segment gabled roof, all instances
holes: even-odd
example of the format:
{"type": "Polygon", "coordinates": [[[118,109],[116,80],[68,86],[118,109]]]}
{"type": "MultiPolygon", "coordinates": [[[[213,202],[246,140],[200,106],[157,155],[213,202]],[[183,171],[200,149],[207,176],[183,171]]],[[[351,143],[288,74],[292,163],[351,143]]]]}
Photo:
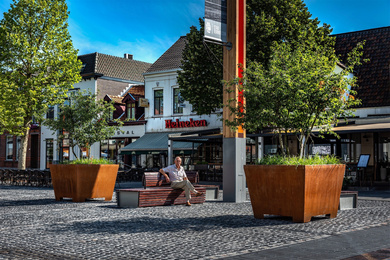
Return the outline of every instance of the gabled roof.
{"type": "Polygon", "coordinates": [[[129,93],[133,95],[133,96],[135,95],[144,96],[145,94],[145,86],[143,85],[135,85],[133,86],[128,90],[126,94],[129,93]]]}
{"type": "Polygon", "coordinates": [[[151,65],[151,63],[144,62],[131,59],[113,56],[99,53],[95,52],[90,54],[82,55],[78,56],[82,63],[84,68],[82,69],[81,74],[84,78],[97,77],[102,76],[139,82],[144,82],[143,74],[151,65]]]}
{"type": "Polygon", "coordinates": [[[390,106],[390,27],[384,27],[367,30],[333,35],[336,37],[336,42],[335,49],[337,54],[340,55],[342,62],[346,63],[347,53],[351,51],[356,45],[359,42],[366,41],[366,42],[363,48],[363,59],[369,58],[370,61],[360,66],[354,73],[358,80],[357,97],[362,100],[362,104],[358,107],[371,107],[390,106]]]}
{"type": "MultiPolygon", "coordinates": [[[[106,97],[110,99],[108,100],[114,101],[114,102],[119,104],[123,104],[123,97],[110,95],[107,94],[105,97],[106,97]]],[[[106,98],[104,99],[107,100],[106,98]]]]}
{"type": "Polygon", "coordinates": [[[182,53],[186,44],[186,36],[181,36],[158,60],[152,64],[152,65],[146,72],[146,73],[150,73],[164,71],[172,70],[176,69],[180,69],[182,58],[182,53]]]}
{"type": "Polygon", "coordinates": [[[145,96],[145,86],[143,85],[133,85],[127,90],[125,94],[121,96],[113,95],[106,94],[104,98],[107,101],[113,101],[118,104],[125,104],[127,100],[128,101],[129,97],[132,101],[138,101],[140,97],[141,98],[145,96]]]}

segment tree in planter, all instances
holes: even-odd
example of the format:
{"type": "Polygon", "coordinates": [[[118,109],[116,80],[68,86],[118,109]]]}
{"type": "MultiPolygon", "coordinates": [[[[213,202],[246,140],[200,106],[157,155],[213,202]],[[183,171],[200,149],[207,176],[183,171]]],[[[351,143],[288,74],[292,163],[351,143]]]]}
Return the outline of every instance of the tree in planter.
{"type": "Polygon", "coordinates": [[[108,139],[124,124],[119,120],[110,120],[114,110],[114,107],[112,103],[108,103],[103,100],[96,100],[97,95],[84,91],[78,91],[70,94],[68,101],[58,106],[59,110],[57,118],[53,119],[48,119],[43,123],[48,126],[51,131],[59,131],[58,136],[58,140],[69,139],[69,145],[75,158],[79,159],[75,151],[76,147],[87,150],[88,158],[90,155],[90,148],[93,143],[108,139]],[[116,124],[109,125],[109,122],[113,122],[116,124]]]}
{"type": "MultiPolygon", "coordinates": [[[[347,76],[352,73],[354,67],[361,64],[360,58],[363,44],[359,44],[350,54],[347,67],[341,72],[335,71],[338,60],[335,54],[330,56],[328,49],[318,44],[312,39],[311,44],[305,43],[295,45],[285,42],[275,45],[268,67],[266,69],[262,64],[255,62],[251,63],[246,70],[240,86],[244,91],[244,95],[246,99],[246,104],[243,111],[238,110],[236,106],[229,105],[230,111],[237,116],[234,121],[227,121],[226,124],[233,128],[243,124],[244,128],[254,132],[264,128],[272,128],[279,139],[282,155],[289,155],[287,135],[291,133],[296,134],[299,142],[300,157],[304,157],[304,149],[315,127],[322,133],[336,134],[330,130],[332,125],[338,123],[339,118],[351,116],[353,111],[349,108],[360,103],[355,97],[356,78],[347,76]]],[[[311,38],[308,34],[303,34],[304,39],[311,38]]],[[[235,80],[232,84],[237,84],[239,80],[235,80]]]]}
{"type": "Polygon", "coordinates": [[[73,84],[81,80],[80,73],[81,63],[77,58],[77,50],[74,49],[67,27],[68,12],[65,0],[14,0],[10,10],[4,14],[4,18],[0,22],[0,133],[6,132],[21,137],[21,145],[19,151],[18,169],[26,169],[26,158],[29,133],[34,117],[38,122],[50,106],[61,103],[66,94],[67,90],[72,88],[73,84]]]}

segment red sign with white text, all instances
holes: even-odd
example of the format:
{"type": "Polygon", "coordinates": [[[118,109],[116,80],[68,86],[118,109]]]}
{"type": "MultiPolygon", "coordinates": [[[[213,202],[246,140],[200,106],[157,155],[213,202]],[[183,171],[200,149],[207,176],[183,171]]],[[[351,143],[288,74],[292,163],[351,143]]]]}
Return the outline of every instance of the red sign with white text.
{"type": "Polygon", "coordinates": [[[189,121],[179,121],[179,119],[176,119],[176,121],[169,120],[165,120],[165,128],[175,128],[200,127],[207,126],[207,121],[205,120],[193,120],[191,117],[189,121]]]}

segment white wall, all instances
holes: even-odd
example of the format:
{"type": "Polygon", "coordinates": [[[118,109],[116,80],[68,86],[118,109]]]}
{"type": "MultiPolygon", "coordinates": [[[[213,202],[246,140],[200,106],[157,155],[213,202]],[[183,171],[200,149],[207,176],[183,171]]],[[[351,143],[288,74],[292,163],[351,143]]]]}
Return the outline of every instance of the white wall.
{"type": "Polygon", "coordinates": [[[367,115],[377,115],[390,114],[390,106],[386,107],[380,107],[366,108],[362,108],[356,109],[355,113],[354,111],[355,116],[359,116],[361,118],[365,118],[369,116],[367,115]]]}
{"type": "MultiPolygon", "coordinates": [[[[58,145],[56,141],[57,137],[57,133],[53,133],[53,131],[49,130],[46,126],[42,125],[41,127],[40,158],[40,169],[42,170],[46,168],[46,139],[53,139],[54,143],[53,154],[54,160],[58,160],[59,154],[58,145]]],[[[92,79],[90,80],[82,81],[73,85],[75,89],[79,88],[81,90],[88,90],[95,94],[97,88],[96,85],[96,80],[92,79]]],[[[95,158],[99,158],[100,154],[100,144],[94,144],[91,148],[91,155],[95,158]]],[[[54,107],[54,113],[56,117],[57,115],[58,107],[54,107]]],[[[73,154],[70,152],[69,156],[72,161],[74,158],[73,154]]],[[[77,155],[79,152],[77,148],[77,155]]]]}
{"type": "Polygon", "coordinates": [[[177,132],[181,132],[202,130],[214,128],[222,128],[222,112],[211,114],[210,116],[204,115],[199,116],[192,112],[192,105],[188,103],[188,101],[185,102],[185,107],[182,114],[173,114],[173,88],[179,87],[177,83],[177,71],[170,71],[170,72],[150,74],[145,75],[145,98],[149,100],[149,108],[145,108],[145,118],[147,121],[146,128],[146,132],[170,132],[168,131],[177,132]],[[165,128],[166,120],[170,120],[174,121],[177,119],[180,121],[190,121],[190,119],[197,120],[207,120],[207,126],[205,127],[170,128],[165,128]],[[163,89],[163,115],[154,115],[154,90],[163,89]]]}

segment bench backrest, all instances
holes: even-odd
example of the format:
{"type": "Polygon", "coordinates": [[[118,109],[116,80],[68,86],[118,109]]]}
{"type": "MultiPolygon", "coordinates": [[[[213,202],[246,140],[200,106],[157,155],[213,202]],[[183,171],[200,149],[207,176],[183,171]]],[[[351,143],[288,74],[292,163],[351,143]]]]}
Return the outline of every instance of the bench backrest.
{"type": "MultiPolygon", "coordinates": [[[[153,187],[170,186],[170,183],[167,183],[164,176],[161,173],[157,172],[145,172],[143,178],[143,184],[145,188],[148,187],[153,187]]],[[[196,184],[199,182],[199,178],[198,173],[197,171],[186,171],[186,176],[187,174],[188,179],[191,183],[196,184]]]]}

